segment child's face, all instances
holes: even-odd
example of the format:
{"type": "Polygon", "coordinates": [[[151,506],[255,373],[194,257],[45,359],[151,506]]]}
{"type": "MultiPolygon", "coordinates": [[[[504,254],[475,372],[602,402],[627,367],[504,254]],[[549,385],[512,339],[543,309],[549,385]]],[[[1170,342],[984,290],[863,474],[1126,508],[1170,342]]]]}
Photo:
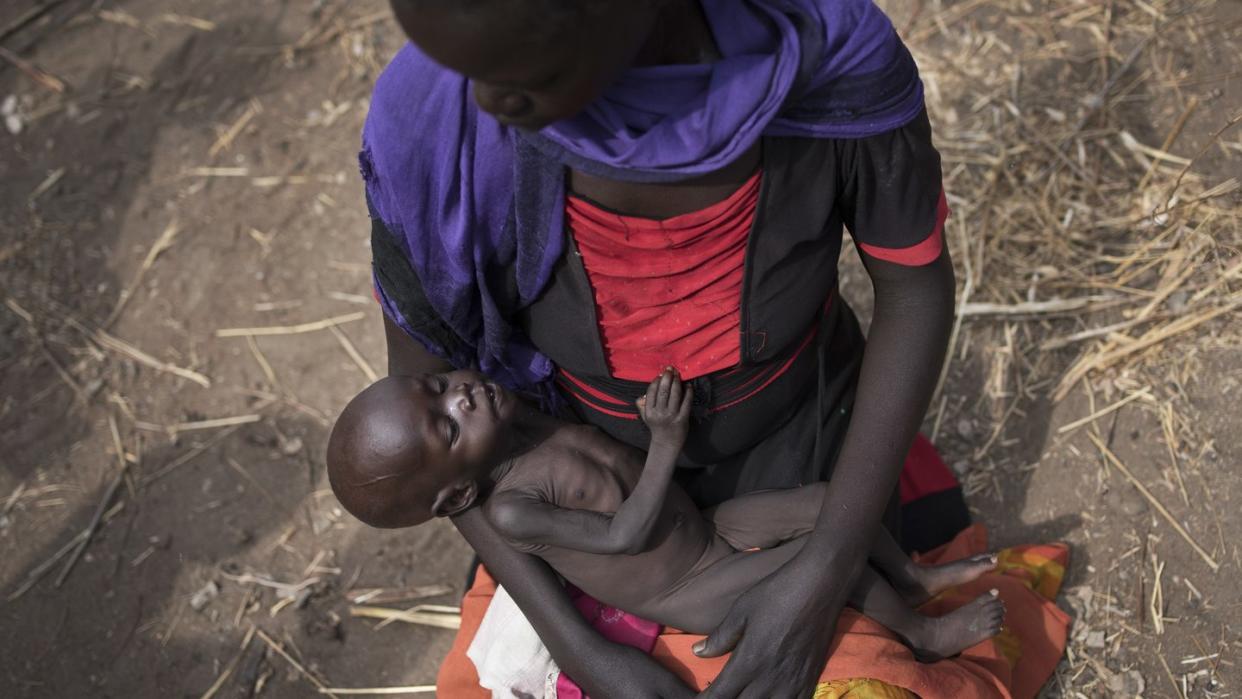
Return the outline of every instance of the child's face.
{"type": "Polygon", "coordinates": [[[503,458],[507,449],[508,429],[518,402],[506,390],[475,371],[454,371],[405,378],[406,399],[410,402],[414,436],[422,446],[424,463],[435,464],[435,469],[445,477],[482,478],[503,458]]]}
{"type": "Polygon", "coordinates": [[[650,31],[655,15],[652,2],[597,3],[596,10],[582,13],[578,20],[549,28],[537,11],[538,3],[508,1],[468,14],[431,8],[416,10],[408,3],[394,2],[397,18],[410,39],[437,62],[471,79],[477,105],[507,125],[536,131],[553,122],[576,115],[631,63],[650,31]]]}

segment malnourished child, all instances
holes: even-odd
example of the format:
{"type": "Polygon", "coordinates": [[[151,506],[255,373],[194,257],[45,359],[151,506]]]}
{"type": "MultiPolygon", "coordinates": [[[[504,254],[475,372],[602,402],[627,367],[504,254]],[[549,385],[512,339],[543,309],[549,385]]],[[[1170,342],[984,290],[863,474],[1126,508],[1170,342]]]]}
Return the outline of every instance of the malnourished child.
{"type": "MultiPolygon", "coordinates": [[[[548,416],[474,371],[418,376],[390,376],[368,387],[349,404],[336,423],[328,447],[329,480],[342,506],[365,523],[384,528],[406,527],[480,506],[496,530],[514,547],[541,557],[561,576],[600,601],[639,616],[693,633],[711,633],[740,594],[793,558],[817,519],[826,483],[749,494],[701,512],[671,478],[687,432],[692,393],[669,368],[653,381],[638,407],[652,437],[647,455],[594,429],[548,416]]],[[[917,566],[882,529],[850,598],[850,605],[896,632],[923,661],[950,656],[999,632],[1005,608],[994,591],[941,618],[924,617],[911,608],[945,588],[974,579],[995,566],[995,557],[983,555],[940,566],[917,566]]]]}

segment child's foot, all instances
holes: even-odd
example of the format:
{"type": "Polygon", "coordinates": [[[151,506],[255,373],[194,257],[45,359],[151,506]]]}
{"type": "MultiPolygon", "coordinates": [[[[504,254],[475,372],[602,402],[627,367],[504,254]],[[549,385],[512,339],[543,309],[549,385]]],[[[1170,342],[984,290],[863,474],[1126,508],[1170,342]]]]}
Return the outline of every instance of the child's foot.
{"type": "Polygon", "coordinates": [[[917,606],[944,590],[954,586],[969,582],[994,569],[997,563],[996,554],[982,554],[946,564],[932,566],[910,565],[907,572],[907,581],[893,580],[894,587],[911,606],[917,606]]]}
{"type": "Polygon", "coordinates": [[[997,634],[1003,625],[1005,608],[995,589],[952,612],[939,618],[926,618],[919,631],[905,638],[920,662],[933,662],[952,656],[997,634]]]}

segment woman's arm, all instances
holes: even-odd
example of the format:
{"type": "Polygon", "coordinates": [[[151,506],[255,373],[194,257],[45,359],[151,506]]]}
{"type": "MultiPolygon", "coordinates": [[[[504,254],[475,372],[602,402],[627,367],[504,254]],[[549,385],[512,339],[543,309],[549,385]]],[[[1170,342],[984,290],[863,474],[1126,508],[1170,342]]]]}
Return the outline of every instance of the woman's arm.
{"type": "MultiPolygon", "coordinates": [[[[517,551],[503,541],[476,506],[452,519],[455,525],[487,566],[489,571],[518,604],[560,667],[594,697],[618,697],[678,699],[694,695],[678,679],[646,655],[633,648],[610,643],[593,630],[577,610],[550,568],[540,559],[517,551]]],[[[389,375],[400,375],[437,372],[450,368],[447,363],[433,355],[385,316],[389,375]]]]}
{"type": "Polygon", "coordinates": [[[480,509],[475,507],[453,518],[454,524],[482,559],[488,570],[518,604],[562,670],[592,696],[601,698],[682,699],[694,694],[671,673],[638,649],[608,642],[591,628],[574,606],[550,567],[536,557],[518,552],[502,540],[490,525],[480,509]]]}
{"type": "Polygon", "coordinates": [[[897,482],[904,459],[925,414],[945,356],[953,316],[954,277],[949,254],[945,249],[933,263],[916,268],[863,257],[875,287],[875,311],[863,359],[851,420],[815,528],[797,557],[739,598],[721,625],[703,644],[699,655],[716,656],[736,647],[735,652],[707,693],[710,697],[761,696],[785,697],[808,696],[823,666],[839,614],[855,578],[861,570],[884,511],[897,482]]]}

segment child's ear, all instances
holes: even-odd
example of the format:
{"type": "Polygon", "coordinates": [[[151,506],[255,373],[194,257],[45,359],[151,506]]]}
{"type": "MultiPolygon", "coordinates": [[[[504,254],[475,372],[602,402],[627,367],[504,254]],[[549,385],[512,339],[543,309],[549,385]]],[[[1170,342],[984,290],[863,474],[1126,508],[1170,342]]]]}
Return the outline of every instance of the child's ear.
{"type": "Polygon", "coordinates": [[[452,516],[460,513],[474,504],[478,496],[478,484],[472,480],[463,480],[442,488],[437,495],[432,509],[435,516],[439,517],[452,516]]]}

